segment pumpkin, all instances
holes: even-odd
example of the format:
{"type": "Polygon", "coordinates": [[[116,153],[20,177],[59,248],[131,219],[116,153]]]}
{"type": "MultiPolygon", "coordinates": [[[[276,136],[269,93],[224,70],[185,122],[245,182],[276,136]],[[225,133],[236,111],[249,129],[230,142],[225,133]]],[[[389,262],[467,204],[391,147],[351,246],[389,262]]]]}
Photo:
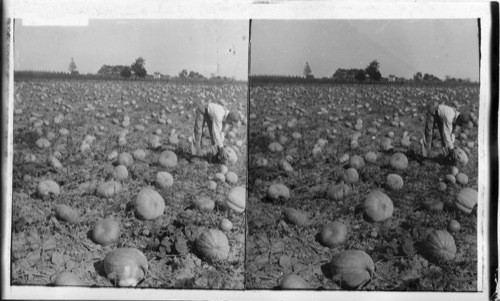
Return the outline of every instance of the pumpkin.
{"type": "Polygon", "coordinates": [[[274,152],[279,152],[283,151],[283,147],[277,142],[273,142],[269,144],[268,149],[269,151],[274,152]]]}
{"type": "Polygon", "coordinates": [[[451,220],[450,220],[447,226],[448,231],[454,233],[459,231],[461,227],[459,222],[457,220],[453,219],[451,220]]]}
{"type": "Polygon", "coordinates": [[[119,165],[123,165],[127,167],[129,167],[133,165],[134,161],[132,155],[126,152],[123,152],[118,155],[117,161],[119,165]]]}
{"type": "Polygon", "coordinates": [[[226,218],[223,218],[220,223],[219,226],[220,229],[225,232],[229,232],[232,229],[233,225],[231,221],[226,218]]]}
{"type": "Polygon", "coordinates": [[[443,192],[446,191],[447,187],[447,185],[443,182],[439,182],[438,185],[438,190],[443,192]]]}
{"type": "Polygon", "coordinates": [[[48,139],[43,138],[39,138],[35,143],[37,147],[42,149],[44,148],[48,148],[52,145],[51,144],[48,139]]]}
{"type": "Polygon", "coordinates": [[[390,138],[384,137],[381,140],[380,145],[381,143],[381,149],[385,151],[391,150],[393,148],[392,144],[392,140],[390,138]]]}
{"type": "Polygon", "coordinates": [[[133,156],[135,159],[141,161],[145,161],[146,159],[146,151],[142,149],[137,149],[139,150],[134,151],[133,156]]]}
{"type": "Polygon", "coordinates": [[[456,179],[455,176],[452,175],[452,174],[449,174],[445,175],[445,177],[446,181],[452,184],[456,183],[456,179]]]}
{"type": "Polygon", "coordinates": [[[468,178],[466,174],[462,173],[458,173],[455,177],[456,178],[456,182],[461,185],[467,185],[468,183],[468,178]]]}
{"type": "Polygon", "coordinates": [[[476,190],[467,187],[462,189],[457,196],[455,200],[455,206],[461,211],[465,213],[470,214],[477,203],[478,196],[478,192],[476,190]]]}
{"type": "Polygon", "coordinates": [[[141,219],[147,220],[154,219],[162,215],[165,208],[165,204],[164,200],[160,194],[150,187],[146,187],[141,190],[137,195],[134,203],[136,215],[141,219]]]}
{"type": "Polygon", "coordinates": [[[198,210],[205,211],[213,211],[215,207],[215,203],[212,199],[205,197],[198,197],[193,200],[193,204],[198,210]]]}
{"type": "Polygon", "coordinates": [[[459,148],[454,148],[453,155],[453,156],[455,163],[460,165],[461,166],[466,166],[469,160],[467,154],[463,149],[459,148]]]}
{"type": "Polygon", "coordinates": [[[305,225],[307,222],[307,215],[293,208],[286,208],[283,210],[285,221],[287,222],[294,225],[301,226],[305,225]]]}
{"type": "Polygon", "coordinates": [[[223,164],[233,165],[237,163],[238,157],[234,149],[228,146],[224,146],[222,149],[222,154],[220,159],[223,164]]]}
{"type": "Polygon", "coordinates": [[[113,171],[113,178],[118,181],[126,180],[128,177],[128,171],[125,165],[119,165],[115,167],[113,171]]]}
{"type": "Polygon", "coordinates": [[[432,212],[442,212],[444,208],[444,203],[438,200],[429,200],[424,202],[424,205],[427,209],[428,210],[432,212]]]}
{"type": "Polygon", "coordinates": [[[228,258],[230,249],[229,245],[228,240],[225,234],[219,230],[215,229],[210,229],[203,232],[197,237],[196,242],[196,248],[202,258],[212,263],[222,261],[228,258]]]}
{"type": "Polygon", "coordinates": [[[47,162],[47,163],[55,169],[61,169],[63,167],[61,163],[55,156],[52,155],[48,157],[47,162]]]}
{"type": "Polygon", "coordinates": [[[210,180],[208,184],[208,188],[211,190],[215,191],[217,187],[217,183],[214,181],[210,180]]]}
{"type": "Polygon", "coordinates": [[[287,161],[283,159],[282,158],[279,162],[279,167],[286,172],[293,172],[294,170],[290,163],[287,161]]]}
{"type": "Polygon", "coordinates": [[[348,233],[347,228],[342,222],[338,221],[334,221],[324,225],[320,233],[321,242],[327,247],[331,247],[343,244],[348,238],[348,233]]]}
{"type": "Polygon", "coordinates": [[[163,189],[171,187],[173,184],[174,179],[173,178],[171,174],[167,172],[158,172],[156,176],[156,184],[159,188],[163,189]]]}
{"type": "Polygon", "coordinates": [[[95,242],[102,245],[110,244],[115,242],[119,240],[120,234],[120,224],[111,217],[99,220],[96,224],[93,230],[92,235],[95,242]]]}
{"type": "Polygon", "coordinates": [[[232,210],[239,213],[243,212],[245,210],[246,202],[246,187],[244,186],[236,186],[238,187],[233,187],[229,192],[226,199],[226,206],[232,210]]]}
{"type": "Polygon", "coordinates": [[[108,252],[103,261],[104,270],[108,280],[112,282],[115,286],[128,287],[136,286],[139,281],[145,277],[148,269],[148,263],[146,258],[142,252],[134,248],[119,248],[108,252]]]}
{"type": "Polygon", "coordinates": [[[282,198],[286,200],[290,198],[290,192],[288,188],[285,185],[276,183],[269,186],[267,193],[267,196],[272,200],[278,200],[282,198]]]}
{"type": "Polygon", "coordinates": [[[349,159],[349,165],[350,167],[358,170],[363,168],[365,164],[364,160],[361,156],[355,155],[349,159]]]}
{"type": "Polygon", "coordinates": [[[226,180],[226,178],[224,174],[220,173],[216,173],[214,176],[216,180],[220,181],[221,182],[225,182],[226,180]]]}
{"type": "Polygon", "coordinates": [[[164,150],[160,155],[158,161],[161,166],[167,168],[171,168],[176,166],[177,164],[177,157],[175,153],[169,150],[164,150]]]}
{"type": "Polygon", "coordinates": [[[459,169],[455,166],[452,166],[450,170],[450,173],[454,176],[455,176],[459,173],[459,169]]]}
{"type": "Polygon", "coordinates": [[[289,274],[282,279],[281,285],[281,289],[287,290],[292,289],[309,289],[311,288],[307,282],[302,278],[299,276],[295,274],[289,274]]]}
{"type": "Polygon", "coordinates": [[[256,158],[255,165],[259,167],[264,167],[268,165],[268,163],[267,159],[263,158],[258,158],[257,160],[256,158]]]}
{"type": "Polygon", "coordinates": [[[55,280],[54,281],[54,286],[81,286],[85,284],[82,281],[78,276],[71,272],[67,271],[62,271],[64,272],[59,273],[55,280]]]}
{"type": "Polygon", "coordinates": [[[349,161],[350,157],[349,154],[345,153],[347,154],[343,154],[338,160],[340,164],[343,164],[349,161]]]}
{"type": "Polygon", "coordinates": [[[377,158],[377,154],[374,152],[369,152],[365,154],[365,158],[364,158],[366,162],[374,164],[376,162],[377,158]]]}
{"type": "Polygon", "coordinates": [[[347,250],[333,256],[333,257],[330,263],[330,267],[333,277],[337,279],[340,283],[340,286],[344,288],[353,289],[359,287],[369,281],[374,273],[375,268],[373,261],[369,255],[363,251],[359,250],[347,250]]]}
{"type": "Polygon", "coordinates": [[[426,239],[424,243],[427,254],[430,259],[436,262],[448,261],[454,259],[457,251],[454,238],[451,234],[444,230],[432,230],[426,239]]]}
{"type": "Polygon", "coordinates": [[[364,207],[364,211],[367,217],[369,217],[372,221],[376,222],[380,222],[385,220],[391,217],[393,213],[394,207],[392,202],[390,198],[386,194],[379,190],[374,190],[365,198],[364,207]]]}
{"type": "Polygon", "coordinates": [[[228,182],[230,184],[236,184],[238,182],[238,178],[237,174],[231,171],[230,171],[226,173],[225,178],[226,182],[228,182]]]}
{"type": "Polygon", "coordinates": [[[60,190],[59,185],[55,182],[51,180],[44,180],[40,182],[39,182],[36,189],[37,194],[40,198],[44,199],[50,196],[57,196],[60,194],[60,190]]]}
{"type": "Polygon", "coordinates": [[[63,221],[70,223],[75,223],[79,222],[80,219],[78,211],[69,206],[60,204],[56,205],[55,206],[55,210],[56,218],[63,221]]]}
{"type": "Polygon", "coordinates": [[[220,173],[224,175],[228,172],[228,167],[226,165],[222,164],[220,167],[220,173]]]}
{"type": "Polygon", "coordinates": [[[406,156],[402,153],[398,153],[400,152],[393,154],[390,159],[390,166],[395,169],[400,170],[406,169],[408,165],[408,160],[406,156]]]}
{"type": "Polygon", "coordinates": [[[386,183],[388,188],[395,191],[399,190],[403,187],[404,183],[402,177],[396,174],[389,174],[386,179],[386,183]]]}
{"type": "Polygon", "coordinates": [[[351,184],[357,182],[359,179],[359,175],[356,169],[352,168],[348,168],[348,169],[344,171],[343,178],[346,183],[351,184]]]}
{"type": "Polygon", "coordinates": [[[100,184],[97,189],[96,192],[98,196],[106,198],[110,198],[114,196],[115,194],[119,193],[122,187],[123,186],[119,183],[115,181],[109,181],[100,184]]]}
{"type": "Polygon", "coordinates": [[[351,190],[349,186],[345,184],[341,183],[339,184],[333,185],[328,188],[327,193],[327,198],[334,201],[340,201],[342,200],[350,194],[351,190]]]}

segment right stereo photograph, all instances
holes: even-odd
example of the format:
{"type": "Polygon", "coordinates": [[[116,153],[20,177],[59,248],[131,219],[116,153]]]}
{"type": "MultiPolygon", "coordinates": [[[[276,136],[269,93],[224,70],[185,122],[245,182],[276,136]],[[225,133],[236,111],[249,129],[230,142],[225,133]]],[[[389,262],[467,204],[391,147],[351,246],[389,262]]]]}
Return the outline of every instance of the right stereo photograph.
{"type": "Polygon", "coordinates": [[[427,19],[423,20],[252,20],[249,83],[248,186],[245,289],[281,290],[296,289],[319,290],[412,291],[477,291],[482,274],[478,254],[478,194],[479,120],[480,22],[476,19],[427,19]]]}

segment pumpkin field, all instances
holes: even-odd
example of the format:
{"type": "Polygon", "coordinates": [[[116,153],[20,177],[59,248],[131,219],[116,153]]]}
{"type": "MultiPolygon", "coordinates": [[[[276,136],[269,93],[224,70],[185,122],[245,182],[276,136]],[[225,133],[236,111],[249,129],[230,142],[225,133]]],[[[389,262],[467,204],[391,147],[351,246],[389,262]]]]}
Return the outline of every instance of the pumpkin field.
{"type": "Polygon", "coordinates": [[[372,290],[381,291],[477,291],[478,264],[477,253],[478,141],[479,85],[311,85],[263,84],[250,86],[249,117],[249,149],[246,257],[245,272],[246,289],[372,290]],[[456,133],[455,147],[461,148],[459,160],[450,165],[440,153],[440,141],[437,128],[431,158],[422,158],[419,140],[423,137],[426,105],[439,103],[451,106],[470,115],[471,121],[456,133]]]}
{"type": "Polygon", "coordinates": [[[16,80],[14,95],[12,197],[11,286],[36,285],[42,286],[71,285],[94,287],[129,286],[156,288],[244,289],[245,223],[244,211],[247,176],[247,85],[238,83],[173,83],[162,81],[57,80],[16,80]],[[205,156],[192,158],[190,145],[197,105],[214,100],[239,113],[242,119],[226,133],[225,144],[233,149],[231,161],[219,162],[212,154],[207,126],[203,141],[205,156]]]}

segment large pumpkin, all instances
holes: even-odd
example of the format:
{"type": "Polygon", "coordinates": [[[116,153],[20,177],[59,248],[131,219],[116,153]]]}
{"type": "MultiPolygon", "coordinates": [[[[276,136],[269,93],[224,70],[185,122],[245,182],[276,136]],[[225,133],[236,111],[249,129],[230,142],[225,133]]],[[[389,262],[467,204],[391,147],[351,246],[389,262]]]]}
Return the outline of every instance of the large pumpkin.
{"type": "Polygon", "coordinates": [[[427,237],[424,244],[425,246],[425,250],[430,259],[438,262],[452,260],[454,259],[457,251],[454,238],[451,234],[444,230],[432,230],[430,234],[427,237]]]}
{"type": "Polygon", "coordinates": [[[139,281],[144,278],[148,268],[148,263],[146,258],[142,252],[134,248],[119,248],[109,252],[105,257],[103,261],[104,269],[108,279],[116,286],[136,286],[139,281]]]}
{"type": "Polygon", "coordinates": [[[359,175],[356,169],[352,168],[348,168],[348,169],[344,171],[343,178],[346,183],[351,184],[357,182],[359,179],[359,175]]]}
{"type": "Polygon", "coordinates": [[[221,158],[221,163],[231,165],[237,164],[236,163],[238,159],[237,155],[233,148],[232,148],[228,146],[224,146],[222,150],[222,154],[220,160],[221,158]]]}
{"type": "Polygon", "coordinates": [[[477,203],[478,196],[478,192],[476,190],[467,187],[462,189],[457,196],[455,202],[455,206],[461,211],[468,214],[471,213],[474,207],[477,203]]]}
{"type": "Polygon", "coordinates": [[[226,201],[226,206],[232,210],[239,213],[243,212],[245,210],[246,202],[246,187],[244,186],[239,186],[232,188],[229,192],[226,201]]]}
{"type": "Polygon", "coordinates": [[[321,242],[326,246],[331,247],[343,244],[347,240],[348,236],[347,228],[342,222],[338,221],[334,221],[324,225],[322,229],[320,234],[321,242]]]}
{"type": "Polygon", "coordinates": [[[396,174],[389,174],[386,179],[386,181],[387,187],[391,190],[395,190],[393,191],[399,190],[403,187],[404,183],[402,177],[396,174]]]}
{"type": "Polygon", "coordinates": [[[333,277],[339,280],[341,287],[352,289],[359,287],[370,280],[373,274],[375,269],[373,261],[369,255],[363,251],[359,250],[348,250],[334,255],[330,263],[330,266],[333,277]]]}
{"type": "Polygon", "coordinates": [[[385,220],[391,217],[393,213],[394,207],[392,202],[390,198],[386,194],[379,190],[374,190],[365,198],[364,207],[364,212],[372,221],[376,222],[380,222],[385,220]]]}
{"type": "Polygon", "coordinates": [[[350,156],[349,162],[349,166],[353,168],[358,170],[363,168],[365,166],[365,162],[364,160],[361,156],[355,155],[351,157],[350,156]]]}
{"type": "Polygon", "coordinates": [[[327,191],[327,198],[334,201],[340,201],[342,200],[350,194],[351,190],[349,186],[345,184],[341,183],[342,184],[338,184],[330,186],[327,191]]]}
{"type": "Polygon", "coordinates": [[[277,184],[273,184],[268,188],[267,195],[270,199],[274,200],[278,200],[281,198],[286,199],[286,200],[290,198],[290,192],[288,188],[285,185],[276,183],[277,184]]]}
{"type": "Polygon", "coordinates": [[[146,187],[141,190],[138,194],[134,202],[136,215],[141,219],[147,220],[151,219],[155,219],[163,214],[165,208],[165,204],[164,200],[160,194],[150,187],[146,187]]]}
{"type": "Polygon", "coordinates": [[[286,276],[282,279],[281,285],[281,289],[285,290],[290,289],[309,289],[311,288],[307,282],[302,278],[299,276],[295,274],[290,274],[286,276]]]}
{"type": "Polygon", "coordinates": [[[169,150],[165,150],[165,151],[161,153],[159,158],[158,161],[161,166],[167,168],[171,168],[176,166],[177,164],[177,157],[175,153],[169,150]]]}
{"type": "Polygon", "coordinates": [[[400,152],[393,154],[390,160],[390,166],[395,169],[399,170],[406,169],[408,165],[408,160],[406,156],[402,153],[398,153],[400,152]]]}
{"type": "Polygon", "coordinates": [[[469,160],[467,154],[463,149],[459,148],[455,148],[453,152],[454,162],[462,166],[463,166],[467,165],[469,160]]]}
{"type": "Polygon", "coordinates": [[[196,247],[202,258],[210,262],[215,262],[222,261],[228,258],[230,249],[227,237],[222,231],[215,229],[210,229],[201,233],[196,240],[196,247]]]}

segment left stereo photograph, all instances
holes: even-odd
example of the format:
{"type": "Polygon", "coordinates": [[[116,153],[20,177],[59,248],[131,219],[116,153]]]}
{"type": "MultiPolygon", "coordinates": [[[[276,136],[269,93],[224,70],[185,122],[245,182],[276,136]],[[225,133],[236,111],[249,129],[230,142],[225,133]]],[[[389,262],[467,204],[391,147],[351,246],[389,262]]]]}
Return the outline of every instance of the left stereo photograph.
{"type": "Polygon", "coordinates": [[[12,286],[61,286],[244,290],[245,215],[247,172],[247,99],[249,20],[90,20],[87,26],[26,26],[21,19],[12,20],[14,40],[13,51],[14,85],[13,96],[13,153],[11,215],[10,282],[12,286]]]}

